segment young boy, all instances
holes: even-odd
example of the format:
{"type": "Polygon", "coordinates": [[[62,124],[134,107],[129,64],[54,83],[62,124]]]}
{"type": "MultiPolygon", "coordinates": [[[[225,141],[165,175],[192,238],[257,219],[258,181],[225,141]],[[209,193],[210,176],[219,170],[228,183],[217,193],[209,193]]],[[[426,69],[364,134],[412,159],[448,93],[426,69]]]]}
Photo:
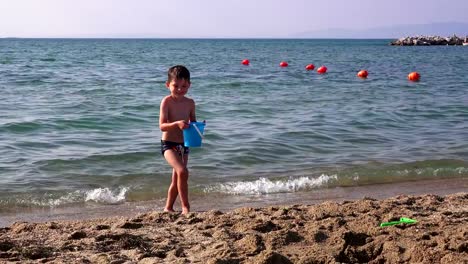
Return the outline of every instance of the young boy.
{"type": "Polygon", "coordinates": [[[186,214],[190,212],[190,207],[188,199],[188,179],[189,173],[187,167],[189,148],[184,146],[183,130],[189,127],[189,122],[196,122],[195,109],[195,103],[192,99],[185,97],[190,87],[190,73],[186,67],[179,65],[171,67],[168,71],[168,79],[165,86],[170,90],[170,94],[162,99],[160,107],[160,116],[159,125],[162,132],[161,149],[162,154],[173,169],[172,174],[172,181],[168,191],[168,196],[164,211],[169,212],[174,212],[173,205],[178,195],[180,195],[180,200],[182,208],[182,213],[186,214]]]}

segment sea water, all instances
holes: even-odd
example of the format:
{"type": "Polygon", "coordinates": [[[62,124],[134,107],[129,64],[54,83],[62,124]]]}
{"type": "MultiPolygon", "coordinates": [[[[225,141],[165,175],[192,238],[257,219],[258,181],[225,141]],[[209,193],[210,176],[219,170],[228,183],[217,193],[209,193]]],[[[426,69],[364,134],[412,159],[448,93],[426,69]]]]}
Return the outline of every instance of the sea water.
{"type": "Polygon", "coordinates": [[[221,197],[247,201],[251,197],[282,200],[283,195],[299,194],[303,196],[318,190],[349,186],[468,177],[468,48],[460,46],[410,47],[388,46],[390,40],[158,39],[0,39],[0,214],[30,208],[67,207],[88,204],[117,204],[156,200],[164,201],[170,180],[171,169],[160,154],[159,103],[169,92],[165,85],[168,67],[178,64],[186,65],[192,73],[192,85],[188,94],[197,104],[196,113],[199,121],[206,120],[205,136],[202,148],[191,148],[189,164],[190,176],[189,185],[191,197],[206,200],[221,197]],[[328,66],[328,73],[320,75],[315,71],[305,71],[305,65],[328,66]],[[409,82],[406,77],[412,71],[418,71],[422,76],[420,82],[409,82]],[[355,76],[360,69],[368,70],[369,78],[361,79],[355,76]],[[279,68],[280,61],[288,61],[289,67],[279,68]],[[250,66],[241,65],[242,59],[250,59],[250,66]]]}

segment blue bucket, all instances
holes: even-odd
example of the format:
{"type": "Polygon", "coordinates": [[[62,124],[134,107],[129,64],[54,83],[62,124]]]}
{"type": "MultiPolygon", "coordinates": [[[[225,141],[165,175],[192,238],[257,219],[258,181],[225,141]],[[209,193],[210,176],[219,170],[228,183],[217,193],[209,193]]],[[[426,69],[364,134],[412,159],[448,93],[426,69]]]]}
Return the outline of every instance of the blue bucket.
{"type": "Polygon", "coordinates": [[[202,143],[203,134],[205,126],[205,122],[192,122],[189,124],[189,128],[183,130],[184,142],[184,146],[187,147],[200,147],[202,143]]]}

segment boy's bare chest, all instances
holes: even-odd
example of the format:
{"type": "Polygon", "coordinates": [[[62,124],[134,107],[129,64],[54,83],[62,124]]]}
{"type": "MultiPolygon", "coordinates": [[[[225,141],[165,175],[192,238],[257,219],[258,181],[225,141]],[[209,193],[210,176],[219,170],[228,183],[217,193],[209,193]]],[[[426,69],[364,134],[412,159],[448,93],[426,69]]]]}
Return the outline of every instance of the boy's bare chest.
{"type": "Polygon", "coordinates": [[[188,120],[190,117],[190,105],[186,104],[178,103],[173,104],[169,105],[168,110],[168,115],[169,121],[174,122],[174,121],[183,120],[188,120]]]}

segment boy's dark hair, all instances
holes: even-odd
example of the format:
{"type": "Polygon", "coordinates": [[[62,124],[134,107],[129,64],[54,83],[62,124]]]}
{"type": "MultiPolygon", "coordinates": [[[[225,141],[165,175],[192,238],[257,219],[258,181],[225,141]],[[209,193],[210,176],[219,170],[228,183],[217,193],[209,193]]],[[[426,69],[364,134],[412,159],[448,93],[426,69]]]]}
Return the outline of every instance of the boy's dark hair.
{"type": "Polygon", "coordinates": [[[166,81],[170,82],[173,80],[177,79],[180,80],[185,80],[189,82],[190,82],[190,73],[188,69],[185,66],[181,65],[177,65],[170,68],[169,67],[168,74],[168,80],[166,81]]]}

